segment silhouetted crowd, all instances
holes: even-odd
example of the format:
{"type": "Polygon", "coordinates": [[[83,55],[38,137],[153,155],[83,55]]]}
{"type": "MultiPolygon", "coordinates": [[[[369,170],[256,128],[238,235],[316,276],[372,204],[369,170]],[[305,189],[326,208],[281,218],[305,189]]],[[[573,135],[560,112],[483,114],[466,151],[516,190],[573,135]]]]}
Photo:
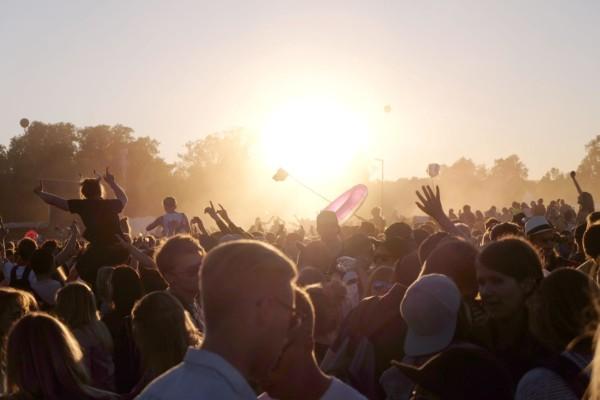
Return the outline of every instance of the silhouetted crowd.
{"type": "Polygon", "coordinates": [[[65,199],[45,191],[42,182],[33,192],[49,205],[78,216],[63,238],[44,238],[36,233],[17,237],[0,222],[2,260],[0,296],[0,398],[17,400],[124,399],[159,400],[166,399],[351,399],[600,399],[600,350],[594,355],[599,312],[600,212],[595,211],[592,196],[578,187],[578,203],[574,208],[563,200],[515,202],[505,208],[474,211],[467,204],[458,211],[444,209],[439,188],[424,187],[415,194],[418,208],[429,217],[425,223],[386,222],[379,208],[372,209],[371,219],[342,225],[334,211],[321,211],[314,221],[257,220],[247,230],[237,224],[221,204],[206,206],[203,219],[178,212],[176,198],[165,197],[163,214],[146,227],[146,234],[133,235],[124,212],[128,197],[107,169],[104,176],[81,181],[81,199],[65,199]],[[115,196],[109,200],[102,179],[115,196]]]}

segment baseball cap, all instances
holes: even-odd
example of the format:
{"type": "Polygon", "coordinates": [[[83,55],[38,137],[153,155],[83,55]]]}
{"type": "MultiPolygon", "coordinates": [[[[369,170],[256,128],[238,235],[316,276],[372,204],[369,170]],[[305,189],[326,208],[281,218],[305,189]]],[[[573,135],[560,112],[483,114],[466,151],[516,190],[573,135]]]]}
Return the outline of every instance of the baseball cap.
{"type": "Polygon", "coordinates": [[[407,325],[407,332],[404,343],[405,354],[409,356],[419,356],[431,354],[441,351],[452,342],[456,329],[458,314],[461,302],[461,294],[455,283],[445,275],[439,274],[429,274],[419,278],[408,288],[400,305],[400,312],[407,325]]]}
{"type": "Polygon", "coordinates": [[[552,226],[544,216],[533,216],[526,221],[525,226],[525,232],[526,236],[530,236],[544,232],[551,231],[554,229],[552,226]]]}

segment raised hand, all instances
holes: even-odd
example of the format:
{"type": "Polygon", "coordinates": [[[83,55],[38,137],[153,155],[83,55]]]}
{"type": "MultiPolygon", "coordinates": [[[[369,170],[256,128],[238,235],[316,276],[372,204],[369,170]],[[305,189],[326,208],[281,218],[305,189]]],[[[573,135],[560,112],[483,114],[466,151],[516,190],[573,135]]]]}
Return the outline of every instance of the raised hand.
{"type": "Polygon", "coordinates": [[[441,216],[445,216],[442,205],[440,197],[440,193],[438,185],[434,194],[432,188],[428,184],[427,186],[422,186],[422,194],[418,191],[415,192],[421,203],[416,202],[417,207],[426,214],[432,217],[437,220],[441,216]]]}
{"type": "Polygon", "coordinates": [[[215,212],[222,218],[227,221],[229,219],[228,214],[225,208],[219,203],[218,205],[220,209],[215,212]]]}
{"type": "Polygon", "coordinates": [[[115,177],[109,171],[109,167],[106,167],[106,171],[104,176],[103,177],[106,182],[110,184],[114,183],[115,181],[115,177]]]}
{"type": "Polygon", "coordinates": [[[421,203],[416,202],[417,207],[422,211],[437,221],[441,228],[452,235],[459,236],[463,236],[463,234],[452,222],[444,212],[440,196],[440,191],[438,186],[436,186],[435,194],[430,186],[422,186],[422,194],[419,191],[415,192],[421,203]]]}
{"type": "Polygon", "coordinates": [[[214,206],[212,201],[210,201],[210,206],[205,208],[204,212],[214,218],[214,217],[218,215],[218,214],[214,206]]]}

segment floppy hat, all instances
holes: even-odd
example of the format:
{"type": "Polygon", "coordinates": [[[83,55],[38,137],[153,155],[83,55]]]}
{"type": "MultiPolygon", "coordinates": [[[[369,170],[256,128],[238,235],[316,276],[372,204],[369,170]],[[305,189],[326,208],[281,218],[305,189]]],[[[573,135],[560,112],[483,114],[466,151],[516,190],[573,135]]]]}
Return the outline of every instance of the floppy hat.
{"type": "Polygon", "coordinates": [[[526,221],[525,226],[525,232],[526,236],[530,236],[541,233],[554,230],[552,226],[545,217],[541,216],[533,216],[526,221]]]}

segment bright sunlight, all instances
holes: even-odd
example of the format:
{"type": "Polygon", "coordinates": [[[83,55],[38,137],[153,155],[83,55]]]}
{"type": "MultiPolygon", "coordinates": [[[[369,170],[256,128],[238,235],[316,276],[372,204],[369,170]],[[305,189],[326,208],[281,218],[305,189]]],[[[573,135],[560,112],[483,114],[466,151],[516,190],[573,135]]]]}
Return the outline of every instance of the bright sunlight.
{"type": "Polygon", "coordinates": [[[349,167],[353,158],[367,147],[369,135],[368,126],[365,117],[338,101],[324,97],[305,97],[292,100],[273,110],[265,122],[261,134],[261,145],[268,165],[273,168],[282,167],[295,176],[314,181],[324,181],[340,175],[349,167]]]}

